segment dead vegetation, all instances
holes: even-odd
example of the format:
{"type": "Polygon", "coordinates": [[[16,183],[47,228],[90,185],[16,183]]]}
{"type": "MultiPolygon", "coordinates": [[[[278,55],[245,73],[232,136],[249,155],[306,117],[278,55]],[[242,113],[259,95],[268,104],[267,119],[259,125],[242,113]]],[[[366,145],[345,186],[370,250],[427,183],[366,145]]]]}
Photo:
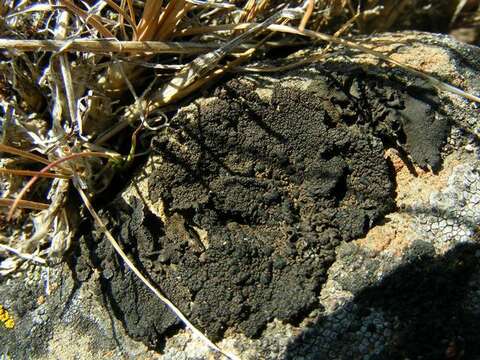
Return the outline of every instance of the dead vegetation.
{"type": "MultiPolygon", "coordinates": [[[[115,173],[129,166],[135,158],[148,152],[150,135],[167,125],[177,103],[231,71],[275,71],[284,69],[249,67],[250,63],[261,60],[280,47],[286,51],[315,43],[329,52],[331,44],[345,46],[371,54],[423,77],[442,90],[451,91],[475,101],[480,99],[398,62],[377,51],[366,42],[358,43],[347,36],[401,29],[417,29],[449,32],[473,43],[478,42],[479,2],[474,0],[440,1],[419,1],[401,0],[386,2],[375,0],[310,0],[294,2],[267,0],[222,1],[186,0],[100,0],[94,1],[54,0],[49,1],[1,0],[0,5],[0,93],[1,161],[0,275],[5,276],[32,262],[44,265],[53,259],[61,259],[71,244],[80,214],[69,207],[72,186],[77,189],[96,222],[108,234],[89,202],[91,198],[107,189],[115,173]],[[434,28],[430,19],[445,19],[441,29],[434,28]]],[[[112,237],[107,235],[118,252],[139,277],[143,277],[129,260],[112,237]]],[[[285,65],[294,66],[322,59],[317,56],[285,65]]],[[[160,293],[143,278],[148,287],[160,297],[160,293]]],[[[195,332],[200,333],[183,318],[195,332]]]]}

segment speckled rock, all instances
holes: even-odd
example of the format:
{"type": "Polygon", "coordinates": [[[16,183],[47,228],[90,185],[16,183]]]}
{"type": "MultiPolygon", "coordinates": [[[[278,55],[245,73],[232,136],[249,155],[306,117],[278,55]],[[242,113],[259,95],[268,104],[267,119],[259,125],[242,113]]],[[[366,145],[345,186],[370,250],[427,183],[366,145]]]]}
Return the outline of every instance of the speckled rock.
{"type": "Polygon", "coordinates": [[[429,211],[423,211],[421,206],[412,209],[412,212],[417,213],[416,218],[416,225],[419,232],[424,238],[429,240],[440,251],[444,251],[459,243],[470,241],[476,234],[480,221],[480,172],[479,162],[475,161],[474,162],[456,166],[453,170],[453,175],[449,178],[447,187],[441,191],[432,193],[426,208],[429,211]]]}

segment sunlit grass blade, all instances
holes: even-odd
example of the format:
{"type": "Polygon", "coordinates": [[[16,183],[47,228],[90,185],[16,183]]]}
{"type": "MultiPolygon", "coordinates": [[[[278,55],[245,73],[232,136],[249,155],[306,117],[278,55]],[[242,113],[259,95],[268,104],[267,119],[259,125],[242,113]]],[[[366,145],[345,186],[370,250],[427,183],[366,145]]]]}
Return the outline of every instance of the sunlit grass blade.
{"type": "MultiPolygon", "coordinates": [[[[42,173],[49,171],[52,168],[60,165],[61,163],[81,157],[99,157],[110,158],[113,156],[108,154],[99,152],[85,152],[81,153],[75,153],[52,162],[39,171],[42,173]]],[[[15,200],[12,204],[6,219],[10,221],[13,217],[15,211],[19,203],[25,195],[38,179],[40,176],[36,175],[30,179],[17,196],[15,200]]]]}
{"type": "Polygon", "coordinates": [[[19,156],[26,159],[32,160],[36,162],[42,163],[47,165],[51,163],[49,160],[42,157],[10,146],[2,144],[0,144],[0,152],[5,152],[10,154],[19,156]]]}
{"type": "Polygon", "coordinates": [[[44,172],[28,170],[16,169],[0,168],[0,174],[5,174],[17,176],[35,176],[49,178],[57,178],[68,179],[71,177],[66,175],[62,174],[48,172],[44,172]]]}
{"type": "MultiPolygon", "coordinates": [[[[49,204],[25,200],[20,200],[17,205],[20,208],[36,210],[43,210],[48,209],[49,205],[49,204]]],[[[0,198],[0,206],[8,207],[12,206],[16,199],[12,199],[0,198]]]]}

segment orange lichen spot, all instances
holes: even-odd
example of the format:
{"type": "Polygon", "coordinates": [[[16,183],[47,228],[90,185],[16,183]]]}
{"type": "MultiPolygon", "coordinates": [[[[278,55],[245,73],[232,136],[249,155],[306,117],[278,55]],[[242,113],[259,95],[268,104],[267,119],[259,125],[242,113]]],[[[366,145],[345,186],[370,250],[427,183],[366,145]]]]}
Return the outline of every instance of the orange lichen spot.
{"type": "Polygon", "coordinates": [[[15,325],[15,323],[13,317],[8,311],[4,309],[2,305],[0,305],[0,323],[4,323],[2,324],[8,329],[13,329],[15,325]]]}
{"type": "Polygon", "coordinates": [[[41,305],[45,303],[46,299],[45,300],[45,296],[41,295],[37,298],[37,305],[41,305]]]}

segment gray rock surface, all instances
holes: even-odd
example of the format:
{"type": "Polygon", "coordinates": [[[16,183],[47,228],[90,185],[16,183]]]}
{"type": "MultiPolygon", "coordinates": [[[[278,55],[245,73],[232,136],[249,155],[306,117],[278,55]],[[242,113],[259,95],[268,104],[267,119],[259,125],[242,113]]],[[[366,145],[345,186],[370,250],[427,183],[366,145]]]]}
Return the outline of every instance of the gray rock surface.
{"type": "MultiPolygon", "coordinates": [[[[198,99],[181,109],[168,128],[156,138],[154,151],[145,166],[103,214],[114,234],[139,266],[191,319],[223,348],[246,359],[446,359],[479,357],[480,283],[478,228],[480,193],[478,153],[479,112],[475,105],[457,96],[438,92],[403,70],[383,66],[370,56],[340,49],[321,64],[269,76],[251,75],[222,81],[208,98],[198,99]]],[[[13,331],[0,327],[0,352],[16,359],[132,358],[195,359],[213,358],[214,354],[180,326],[177,320],[145,289],[121,263],[101,234],[84,226],[69,262],[49,270],[31,267],[21,276],[0,281],[0,303],[12,313],[17,323],[13,331]]],[[[409,33],[378,36],[381,51],[396,50],[391,56],[471,92],[479,92],[480,50],[441,36],[409,33]]]]}

